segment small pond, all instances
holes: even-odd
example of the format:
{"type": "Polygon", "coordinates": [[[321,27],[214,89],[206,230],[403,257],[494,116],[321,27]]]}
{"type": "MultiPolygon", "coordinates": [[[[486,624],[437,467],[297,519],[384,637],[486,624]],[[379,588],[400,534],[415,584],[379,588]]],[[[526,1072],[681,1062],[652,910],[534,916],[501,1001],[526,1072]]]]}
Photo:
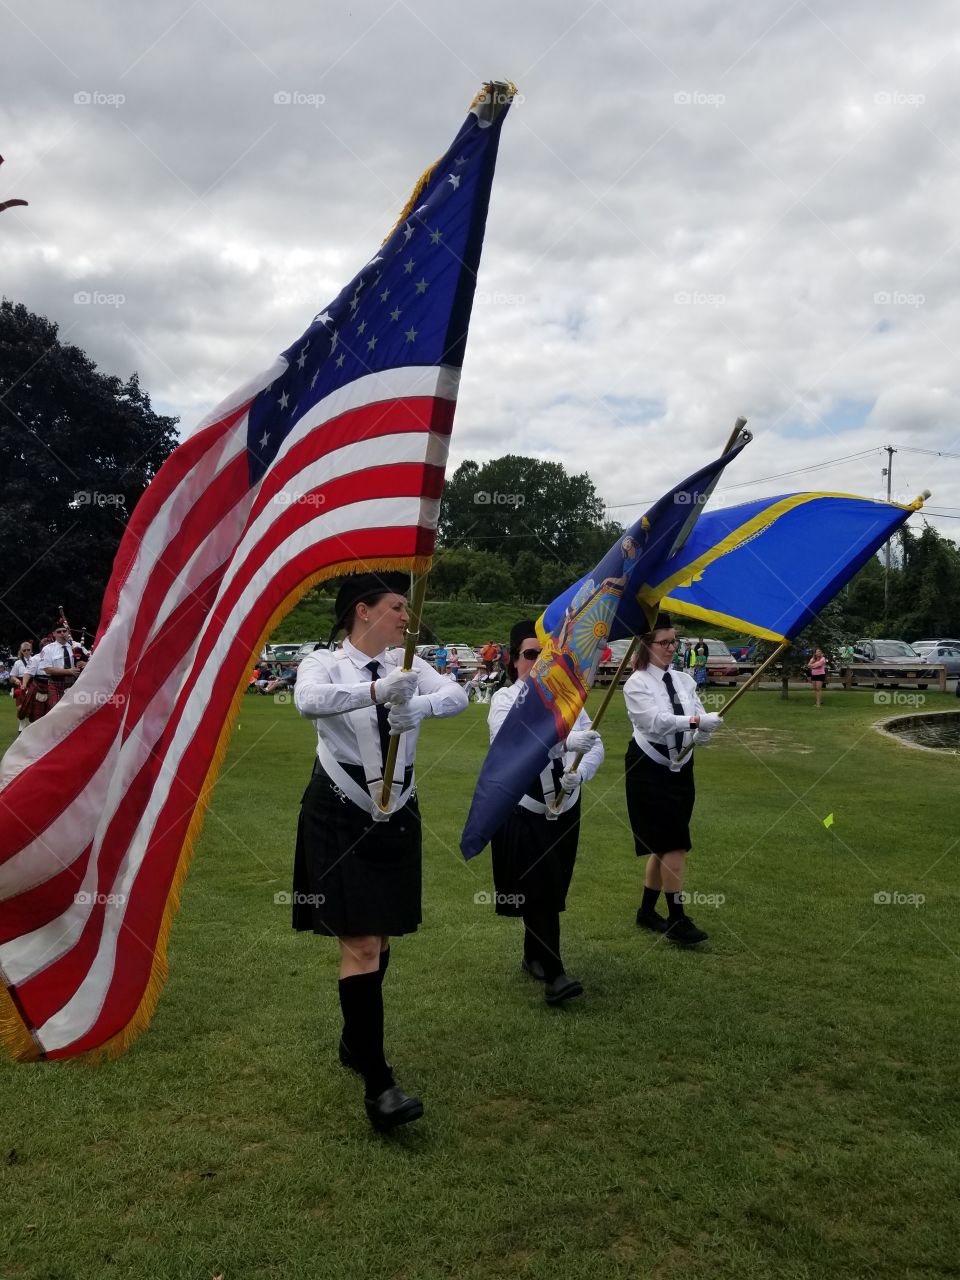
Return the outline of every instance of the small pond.
{"type": "Polygon", "coordinates": [[[939,713],[915,714],[896,717],[882,723],[881,729],[914,745],[930,748],[954,751],[960,750],[960,711],[939,713]]]}

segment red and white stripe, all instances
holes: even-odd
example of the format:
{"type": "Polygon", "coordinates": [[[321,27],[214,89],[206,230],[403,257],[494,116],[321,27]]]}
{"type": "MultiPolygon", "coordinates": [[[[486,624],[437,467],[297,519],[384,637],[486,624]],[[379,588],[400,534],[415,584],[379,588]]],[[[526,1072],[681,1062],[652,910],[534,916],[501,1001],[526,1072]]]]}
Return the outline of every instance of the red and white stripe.
{"type": "Polygon", "coordinates": [[[52,711],[22,735],[0,764],[0,972],[38,1049],[49,1057],[69,1057],[99,1047],[128,1026],[146,990],[170,889],[231,704],[270,618],[304,581],[325,568],[348,563],[429,556],[433,548],[459,370],[429,366],[393,370],[358,379],[312,407],[295,426],[260,483],[249,488],[246,451],[247,415],[252,395],[283,372],[279,363],[172,454],[135,510],[117,557],[94,655],[79,682],[52,711]]]}

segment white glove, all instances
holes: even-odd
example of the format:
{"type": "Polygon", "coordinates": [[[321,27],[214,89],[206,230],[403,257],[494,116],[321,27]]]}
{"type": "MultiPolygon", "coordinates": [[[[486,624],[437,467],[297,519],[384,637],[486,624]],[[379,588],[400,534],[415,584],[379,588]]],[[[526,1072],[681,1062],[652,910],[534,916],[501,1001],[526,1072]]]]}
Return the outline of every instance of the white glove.
{"type": "Polygon", "coordinates": [[[568,734],[565,745],[565,749],[572,752],[586,754],[600,741],[600,734],[592,729],[580,730],[575,729],[568,734]]]}
{"type": "Polygon", "coordinates": [[[561,776],[560,785],[563,792],[568,795],[573,794],[582,783],[583,779],[579,771],[574,771],[570,772],[566,772],[561,776]]]}
{"type": "Polygon", "coordinates": [[[700,715],[699,720],[699,728],[702,733],[712,733],[723,726],[724,721],[721,714],[705,712],[700,715]]]}
{"type": "Polygon", "coordinates": [[[405,671],[400,668],[394,668],[390,673],[374,682],[374,693],[376,703],[394,705],[408,702],[417,691],[418,674],[415,670],[405,671]]]}
{"type": "Polygon", "coordinates": [[[391,736],[396,736],[413,729],[424,719],[433,715],[433,708],[429,697],[425,695],[415,695],[408,701],[401,704],[393,704],[388,715],[388,720],[391,736]]]}

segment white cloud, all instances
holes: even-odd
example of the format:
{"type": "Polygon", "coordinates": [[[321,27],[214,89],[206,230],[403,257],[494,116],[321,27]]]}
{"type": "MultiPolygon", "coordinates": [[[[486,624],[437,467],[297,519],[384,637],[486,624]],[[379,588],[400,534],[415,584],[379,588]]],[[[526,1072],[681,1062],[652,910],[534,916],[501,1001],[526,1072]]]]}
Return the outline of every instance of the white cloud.
{"type": "Polygon", "coordinates": [[[958,257],[957,55],[952,6],[934,0],[917,16],[899,6],[853,0],[842,7],[768,1],[733,7],[555,2],[545,6],[353,3],[348,10],[291,0],[279,11],[219,0],[95,12],[54,1],[40,9],[15,0],[7,26],[7,60],[19,76],[4,117],[3,195],[29,198],[31,207],[2,214],[5,294],[51,317],[105,369],[123,375],[136,368],[158,407],[182,413],[185,427],[290,342],[363,263],[388,229],[419,171],[446,147],[480,81],[491,73],[515,78],[524,96],[504,128],[452,458],[528,450],[589,471],[611,505],[651,499],[719,446],[739,412],[748,417],[757,439],[736,466],[738,483],[856,453],[864,455],[827,469],[743,489],[744,496],[807,485],[872,493],[880,487],[881,445],[895,444],[894,481],[934,489],[934,508],[960,508],[960,462],[907,450],[960,452],[956,360],[958,257]],[[125,297],[120,306],[75,306],[78,289],[125,297]]]}

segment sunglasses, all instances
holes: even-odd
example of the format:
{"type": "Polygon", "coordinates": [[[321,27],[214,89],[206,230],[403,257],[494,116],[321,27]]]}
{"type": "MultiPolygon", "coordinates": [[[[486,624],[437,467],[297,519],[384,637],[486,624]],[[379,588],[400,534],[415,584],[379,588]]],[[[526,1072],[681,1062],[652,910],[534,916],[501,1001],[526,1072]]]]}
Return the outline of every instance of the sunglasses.
{"type": "Polygon", "coordinates": [[[529,661],[534,661],[541,655],[541,649],[528,648],[520,651],[519,656],[520,656],[529,661]]]}

